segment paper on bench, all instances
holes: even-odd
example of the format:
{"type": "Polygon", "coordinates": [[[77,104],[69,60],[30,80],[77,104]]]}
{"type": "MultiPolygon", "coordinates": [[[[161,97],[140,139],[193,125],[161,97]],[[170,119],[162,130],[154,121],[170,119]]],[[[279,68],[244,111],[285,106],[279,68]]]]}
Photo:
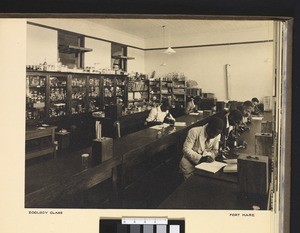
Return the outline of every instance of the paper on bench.
{"type": "Polygon", "coordinates": [[[175,122],[175,126],[186,126],[186,122],[175,122]]]}
{"type": "Polygon", "coordinates": [[[264,118],[261,116],[252,116],[252,120],[262,120],[264,118]]]}
{"type": "Polygon", "coordinates": [[[226,166],[226,163],[218,162],[219,161],[215,161],[210,163],[204,162],[199,164],[194,167],[197,169],[198,169],[206,171],[213,173],[215,173],[219,171],[219,170],[225,166],[226,166]]]}
{"type": "Polygon", "coordinates": [[[164,127],[165,128],[169,126],[169,124],[165,123],[164,123],[160,125],[156,125],[149,128],[153,129],[160,130],[164,127]]]}
{"type": "Polygon", "coordinates": [[[193,113],[189,113],[189,115],[199,115],[199,113],[197,111],[196,113],[192,112],[193,113]]]}

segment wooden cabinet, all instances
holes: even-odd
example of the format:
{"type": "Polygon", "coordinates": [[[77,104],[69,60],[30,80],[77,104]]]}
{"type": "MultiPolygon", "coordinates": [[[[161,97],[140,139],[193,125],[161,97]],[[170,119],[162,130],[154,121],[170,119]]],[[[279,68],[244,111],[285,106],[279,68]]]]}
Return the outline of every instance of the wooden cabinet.
{"type": "Polygon", "coordinates": [[[56,126],[48,126],[46,127],[31,127],[26,129],[26,153],[25,160],[26,160],[52,153],[53,154],[53,158],[55,158],[56,152],[56,146],[54,143],[55,132],[56,126]]]}
{"type": "Polygon", "coordinates": [[[87,74],[41,71],[28,71],[26,77],[26,123],[33,124],[40,121],[51,122],[69,116],[85,114],[91,112],[103,110],[105,105],[118,104],[123,106],[127,106],[127,75],[95,74],[87,74]]]}

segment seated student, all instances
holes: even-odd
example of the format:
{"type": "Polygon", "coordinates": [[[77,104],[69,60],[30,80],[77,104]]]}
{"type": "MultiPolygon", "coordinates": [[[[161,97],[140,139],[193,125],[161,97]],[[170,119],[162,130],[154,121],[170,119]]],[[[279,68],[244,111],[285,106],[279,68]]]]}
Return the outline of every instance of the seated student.
{"type": "Polygon", "coordinates": [[[260,109],[258,107],[259,102],[258,98],[254,97],[253,99],[252,97],[251,103],[252,101],[253,109],[251,113],[253,115],[259,115],[260,111],[260,109]]]}
{"type": "Polygon", "coordinates": [[[164,122],[171,123],[169,122],[174,123],[175,121],[175,120],[171,114],[169,112],[170,106],[171,108],[170,102],[168,99],[164,99],[166,100],[163,100],[161,105],[152,108],[146,120],[147,125],[152,125],[161,124],[164,122]]]}
{"type": "Polygon", "coordinates": [[[240,110],[243,116],[243,123],[245,124],[252,121],[251,113],[253,109],[253,105],[251,101],[246,101],[241,105],[243,106],[238,106],[237,109],[240,110]]]}
{"type": "Polygon", "coordinates": [[[185,110],[185,114],[189,114],[190,113],[195,112],[196,108],[196,106],[194,102],[194,98],[192,97],[191,96],[188,100],[185,110]]]}
{"type": "Polygon", "coordinates": [[[238,127],[242,122],[243,117],[241,112],[238,110],[230,110],[229,112],[225,111],[218,113],[217,112],[217,116],[221,118],[223,121],[224,128],[223,128],[221,136],[221,140],[223,149],[227,148],[226,147],[231,145],[231,142],[239,136],[234,134],[234,129],[238,127]]]}
{"type": "Polygon", "coordinates": [[[183,156],[180,162],[179,166],[185,178],[190,177],[193,173],[195,169],[194,166],[202,162],[213,162],[218,153],[220,137],[220,133],[222,132],[223,128],[223,120],[217,117],[212,117],[209,122],[209,123],[203,126],[197,127],[190,129],[187,136],[183,146],[183,156]]]}

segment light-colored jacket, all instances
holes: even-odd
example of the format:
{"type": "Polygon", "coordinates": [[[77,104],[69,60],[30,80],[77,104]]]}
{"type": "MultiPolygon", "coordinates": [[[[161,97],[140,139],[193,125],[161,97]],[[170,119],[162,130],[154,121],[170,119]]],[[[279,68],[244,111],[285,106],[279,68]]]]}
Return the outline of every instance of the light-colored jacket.
{"type": "Polygon", "coordinates": [[[185,114],[189,114],[189,113],[193,112],[193,111],[195,108],[196,107],[193,101],[189,101],[187,104],[185,111],[185,114]]]}
{"type": "Polygon", "coordinates": [[[163,122],[166,116],[169,114],[170,119],[175,119],[170,115],[168,110],[164,112],[162,111],[160,106],[152,108],[146,120],[146,122],[163,122]]]}
{"type": "Polygon", "coordinates": [[[217,155],[219,147],[219,143],[221,136],[220,134],[214,138],[213,138],[206,142],[207,138],[206,130],[207,124],[200,127],[195,127],[189,130],[188,134],[183,146],[183,156],[180,162],[179,166],[182,172],[186,178],[193,174],[195,169],[195,165],[199,163],[200,159],[210,153],[214,159],[217,155]]]}

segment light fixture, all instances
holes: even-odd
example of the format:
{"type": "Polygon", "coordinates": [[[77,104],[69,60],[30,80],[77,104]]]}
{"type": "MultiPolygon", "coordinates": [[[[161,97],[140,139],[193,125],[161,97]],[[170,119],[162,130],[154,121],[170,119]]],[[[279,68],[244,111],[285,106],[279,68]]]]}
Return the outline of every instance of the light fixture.
{"type": "MultiPolygon", "coordinates": [[[[176,53],[176,52],[175,50],[171,48],[170,43],[170,30],[169,32],[169,38],[168,43],[169,41],[168,46],[168,48],[166,50],[165,49],[163,53],[170,55],[176,53]]],[[[163,47],[165,47],[165,26],[162,26],[163,30],[163,47]]]]}

